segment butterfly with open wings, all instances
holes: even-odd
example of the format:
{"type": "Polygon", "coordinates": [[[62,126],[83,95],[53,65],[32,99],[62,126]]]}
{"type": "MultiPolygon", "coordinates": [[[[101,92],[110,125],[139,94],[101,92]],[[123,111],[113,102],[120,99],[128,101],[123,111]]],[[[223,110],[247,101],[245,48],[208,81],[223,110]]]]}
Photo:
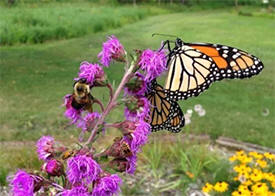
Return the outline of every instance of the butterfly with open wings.
{"type": "Polygon", "coordinates": [[[156,131],[162,129],[166,129],[173,132],[179,132],[184,125],[184,115],[176,101],[181,100],[185,100],[191,97],[197,96],[208,88],[212,83],[223,79],[246,78],[259,74],[264,67],[262,62],[256,57],[242,50],[228,46],[218,44],[200,43],[184,43],[181,39],[177,38],[175,43],[175,47],[171,49],[169,41],[164,42],[163,47],[167,44],[169,52],[167,63],[168,72],[164,88],[155,82],[155,79],[152,83],[149,91],[146,95],[151,104],[151,108],[150,112],[152,131],[156,131]]]}

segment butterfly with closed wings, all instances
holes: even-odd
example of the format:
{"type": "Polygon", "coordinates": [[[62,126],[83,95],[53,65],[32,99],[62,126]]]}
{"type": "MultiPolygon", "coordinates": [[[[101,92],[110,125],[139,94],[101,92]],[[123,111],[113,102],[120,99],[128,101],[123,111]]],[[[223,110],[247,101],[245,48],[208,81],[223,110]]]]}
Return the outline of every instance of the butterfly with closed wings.
{"type": "Polygon", "coordinates": [[[150,93],[146,94],[152,106],[150,113],[152,130],[154,131],[162,129],[167,129],[173,132],[179,132],[180,128],[184,126],[184,116],[179,106],[176,101],[181,100],[185,100],[191,97],[197,96],[208,88],[212,83],[223,79],[246,78],[259,74],[264,67],[262,62],[256,57],[240,49],[218,44],[200,43],[184,43],[181,39],[177,38],[175,43],[175,47],[171,49],[169,41],[164,42],[163,47],[167,44],[169,52],[167,63],[168,73],[165,84],[163,88],[154,81],[150,93]]]}

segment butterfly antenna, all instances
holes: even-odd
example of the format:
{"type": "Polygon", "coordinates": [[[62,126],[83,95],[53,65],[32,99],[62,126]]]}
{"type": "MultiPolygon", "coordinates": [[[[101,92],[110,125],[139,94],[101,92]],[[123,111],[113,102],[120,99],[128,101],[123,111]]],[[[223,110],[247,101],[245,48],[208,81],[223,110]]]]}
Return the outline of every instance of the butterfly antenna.
{"type": "Polygon", "coordinates": [[[156,35],[163,36],[174,37],[178,38],[178,36],[167,34],[153,33],[152,36],[153,37],[156,35]]]}

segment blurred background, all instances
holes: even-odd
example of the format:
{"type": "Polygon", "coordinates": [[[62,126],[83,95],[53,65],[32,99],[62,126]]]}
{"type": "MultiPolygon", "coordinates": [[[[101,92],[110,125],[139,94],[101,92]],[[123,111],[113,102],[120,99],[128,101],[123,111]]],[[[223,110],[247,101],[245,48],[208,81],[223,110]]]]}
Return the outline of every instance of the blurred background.
{"type": "MultiPolygon", "coordinates": [[[[184,194],[192,188],[199,188],[204,182],[214,180],[225,180],[229,177],[224,172],[228,165],[224,158],[230,151],[215,144],[216,139],[222,136],[275,149],[275,85],[275,0],[269,0],[0,0],[0,186],[7,186],[6,177],[17,168],[39,168],[41,163],[36,156],[34,144],[42,135],[51,135],[66,144],[77,140],[79,131],[74,127],[68,127],[68,122],[63,115],[63,96],[72,92],[73,79],[77,74],[81,61],[97,62],[97,54],[101,51],[102,43],[108,35],[116,35],[130,54],[135,49],[158,49],[163,41],[172,37],[150,36],[155,33],[176,35],[186,42],[202,42],[217,43],[237,47],[257,56],[263,61],[265,68],[260,75],[249,79],[224,81],[213,84],[208,91],[196,98],[179,102],[184,113],[192,111],[189,122],[178,135],[162,131],[151,134],[149,143],[139,157],[140,163],[136,177],[126,180],[123,195],[154,194],[184,194]],[[205,109],[205,114],[201,115],[194,110],[194,106],[199,104],[205,109]],[[167,148],[160,148],[164,143],[167,148]]],[[[118,85],[123,72],[123,64],[115,63],[105,70],[109,79],[114,86],[118,85]]],[[[106,120],[113,122],[121,120],[123,116],[123,107],[115,109],[106,120]]],[[[95,97],[108,101],[108,94],[96,89],[92,92],[95,97]]],[[[109,143],[117,132],[111,129],[105,140],[98,144],[109,143]]]]}

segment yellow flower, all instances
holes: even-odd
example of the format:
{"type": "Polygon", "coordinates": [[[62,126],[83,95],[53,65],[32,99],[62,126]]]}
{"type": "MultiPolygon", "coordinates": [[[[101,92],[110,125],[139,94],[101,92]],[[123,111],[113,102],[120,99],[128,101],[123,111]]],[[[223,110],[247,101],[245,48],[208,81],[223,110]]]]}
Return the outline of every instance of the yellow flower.
{"type": "Polygon", "coordinates": [[[271,182],[274,182],[275,180],[275,175],[274,174],[270,172],[271,173],[263,173],[263,178],[271,182]]]}
{"type": "Polygon", "coordinates": [[[241,172],[240,174],[239,172],[237,179],[242,183],[246,182],[247,180],[248,178],[249,180],[249,175],[250,177],[249,173],[245,172],[241,172]]]}
{"type": "Polygon", "coordinates": [[[238,165],[233,168],[236,172],[240,173],[244,172],[247,173],[251,172],[252,169],[251,168],[246,166],[245,164],[240,164],[242,165],[238,165]]]}
{"type": "Polygon", "coordinates": [[[208,193],[213,190],[213,185],[209,183],[206,183],[204,187],[203,186],[202,190],[204,193],[208,193]]]}
{"type": "Polygon", "coordinates": [[[242,183],[242,184],[246,186],[248,186],[252,185],[252,181],[250,180],[248,180],[242,183]]]}
{"type": "Polygon", "coordinates": [[[256,159],[262,159],[263,157],[263,155],[257,152],[249,152],[249,155],[255,158],[256,159]]]}
{"type": "Polygon", "coordinates": [[[228,190],[228,183],[224,182],[217,182],[214,186],[214,190],[218,192],[224,192],[228,190]]]}
{"type": "Polygon", "coordinates": [[[274,161],[275,159],[275,155],[269,152],[265,152],[267,153],[264,153],[264,155],[266,158],[274,161]]]}
{"type": "Polygon", "coordinates": [[[267,162],[264,160],[259,159],[256,161],[258,165],[262,168],[266,168],[267,166],[267,162]]]}
{"type": "Polygon", "coordinates": [[[237,190],[239,191],[234,191],[232,194],[232,196],[251,196],[251,192],[249,190],[245,191],[237,190]]]}
{"type": "Polygon", "coordinates": [[[233,162],[237,160],[237,157],[238,156],[234,155],[230,157],[229,160],[231,162],[233,162]]]}
{"type": "Polygon", "coordinates": [[[253,173],[250,175],[250,179],[255,182],[257,182],[263,179],[261,178],[263,177],[261,173],[257,172],[258,173],[253,173]]]}
{"type": "Polygon", "coordinates": [[[241,192],[243,196],[250,196],[250,192],[247,186],[243,185],[241,185],[237,188],[239,189],[237,190],[241,192]]]}
{"type": "Polygon", "coordinates": [[[274,188],[275,190],[275,184],[274,180],[271,184],[272,188],[274,188]]]}
{"type": "Polygon", "coordinates": [[[237,156],[241,156],[245,155],[245,152],[242,150],[238,151],[236,153],[237,156]]]}
{"type": "MultiPolygon", "coordinates": [[[[238,151],[240,152],[237,152],[235,156],[236,156],[236,159],[240,161],[242,164],[246,164],[251,162],[253,159],[245,154],[243,151],[238,151]]],[[[234,159],[233,157],[232,159],[234,159]]]]}
{"type": "Polygon", "coordinates": [[[253,192],[262,196],[267,195],[268,191],[268,185],[267,187],[266,183],[263,183],[259,182],[254,185],[252,187],[253,192]]]}
{"type": "Polygon", "coordinates": [[[273,192],[268,192],[268,196],[275,196],[275,193],[273,192]]]}
{"type": "Polygon", "coordinates": [[[246,164],[252,162],[253,159],[252,158],[247,156],[243,156],[243,157],[239,159],[242,164],[246,164]]]}
{"type": "Polygon", "coordinates": [[[242,191],[234,191],[232,194],[232,196],[242,196],[243,195],[242,191]]]}

